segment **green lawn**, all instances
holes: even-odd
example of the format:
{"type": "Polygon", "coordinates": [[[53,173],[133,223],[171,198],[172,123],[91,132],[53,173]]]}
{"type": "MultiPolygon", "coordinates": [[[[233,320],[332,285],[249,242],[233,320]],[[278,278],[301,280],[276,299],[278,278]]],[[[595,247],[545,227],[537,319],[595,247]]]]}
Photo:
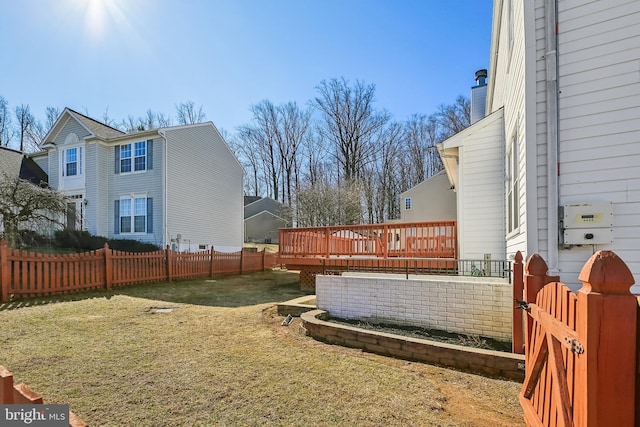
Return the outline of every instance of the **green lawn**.
{"type": "Polygon", "coordinates": [[[495,380],[418,363],[412,363],[321,343],[306,337],[298,319],[289,327],[279,326],[282,318],[277,315],[273,304],[302,296],[295,273],[275,271],[217,279],[151,284],[103,293],[73,295],[6,305],[0,312],[0,363],[12,371],[17,382],[25,382],[51,403],[69,403],[72,410],[92,426],[251,426],[274,425],[443,426],[524,425],[517,397],[521,384],[495,380]],[[172,308],[171,313],[154,313],[155,308],[172,308]]]}

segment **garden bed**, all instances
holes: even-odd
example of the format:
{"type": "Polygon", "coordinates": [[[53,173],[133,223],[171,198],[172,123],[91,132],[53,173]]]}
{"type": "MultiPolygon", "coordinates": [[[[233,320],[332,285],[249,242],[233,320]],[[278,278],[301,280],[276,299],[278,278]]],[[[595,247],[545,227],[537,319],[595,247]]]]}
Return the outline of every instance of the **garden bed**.
{"type": "Polygon", "coordinates": [[[357,320],[334,318],[329,318],[327,322],[351,326],[356,328],[410,337],[475,348],[505,352],[511,352],[511,342],[500,341],[490,338],[476,335],[453,333],[436,329],[430,329],[413,326],[378,323],[373,323],[357,320]]]}

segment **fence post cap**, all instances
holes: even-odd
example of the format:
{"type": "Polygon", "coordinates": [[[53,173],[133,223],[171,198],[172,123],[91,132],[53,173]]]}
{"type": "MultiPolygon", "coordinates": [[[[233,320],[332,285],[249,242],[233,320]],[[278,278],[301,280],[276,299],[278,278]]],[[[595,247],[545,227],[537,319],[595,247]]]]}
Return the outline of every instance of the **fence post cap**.
{"type": "Polygon", "coordinates": [[[630,294],[630,288],[635,282],[632,274],[628,267],[621,258],[616,255],[613,251],[598,251],[586,262],[579,275],[579,279],[583,284],[582,291],[587,292],[591,291],[595,292],[611,294],[630,294]]]}
{"type": "Polygon", "coordinates": [[[517,251],[514,257],[515,262],[520,263],[521,263],[523,259],[523,255],[522,255],[521,251],[517,251]]]}
{"type": "Polygon", "coordinates": [[[544,276],[548,271],[548,265],[541,256],[537,253],[536,253],[529,257],[525,266],[525,270],[527,274],[537,276],[544,276]]]}

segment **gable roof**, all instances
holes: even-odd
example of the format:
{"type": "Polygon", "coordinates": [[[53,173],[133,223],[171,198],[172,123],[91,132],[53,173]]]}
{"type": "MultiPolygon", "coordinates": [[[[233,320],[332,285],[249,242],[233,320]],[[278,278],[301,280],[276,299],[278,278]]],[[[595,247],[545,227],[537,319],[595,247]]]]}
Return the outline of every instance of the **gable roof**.
{"type": "Polygon", "coordinates": [[[97,137],[105,139],[121,136],[126,134],[126,132],[121,131],[98,121],[80,113],[71,109],[67,108],[68,112],[85,126],[91,133],[97,137]]]}
{"type": "Polygon", "coordinates": [[[264,211],[268,211],[278,217],[285,205],[273,199],[268,197],[264,197],[244,205],[244,218],[246,219],[253,216],[258,213],[264,211]]]}
{"type": "Polygon", "coordinates": [[[67,107],[59,116],[54,124],[45,136],[41,142],[42,148],[46,148],[44,145],[51,142],[53,138],[62,128],[66,122],[65,118],[71,118],[76,121],[93,136],[104,140],[121,136],[126,135],[126,133],[98,121],[71,109],[67,107]]]}

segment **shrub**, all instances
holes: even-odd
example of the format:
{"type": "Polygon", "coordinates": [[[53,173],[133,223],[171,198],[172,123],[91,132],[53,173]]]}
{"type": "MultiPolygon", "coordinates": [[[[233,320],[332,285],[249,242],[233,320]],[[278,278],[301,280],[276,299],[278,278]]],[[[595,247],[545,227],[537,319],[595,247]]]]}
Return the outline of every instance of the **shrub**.
{"type": "Polygon", "coordinates": [[[77,251],[88,251],[101,249],[108,240],[101,236],[94,236],[84,230],[76,230],[62,229],[64,230],[59,230],[54,233],[55,245],[60,248],[73,249],[77,251]]]}
{"type": "Polygon", "coordinates": [[[130,252],[151,252],[159,250],[160,248],[154,244],[141,242],[140,241],[125,239],[112,239],[108,241],[108,243],[110,248],[116,250],[130,252]]]}

